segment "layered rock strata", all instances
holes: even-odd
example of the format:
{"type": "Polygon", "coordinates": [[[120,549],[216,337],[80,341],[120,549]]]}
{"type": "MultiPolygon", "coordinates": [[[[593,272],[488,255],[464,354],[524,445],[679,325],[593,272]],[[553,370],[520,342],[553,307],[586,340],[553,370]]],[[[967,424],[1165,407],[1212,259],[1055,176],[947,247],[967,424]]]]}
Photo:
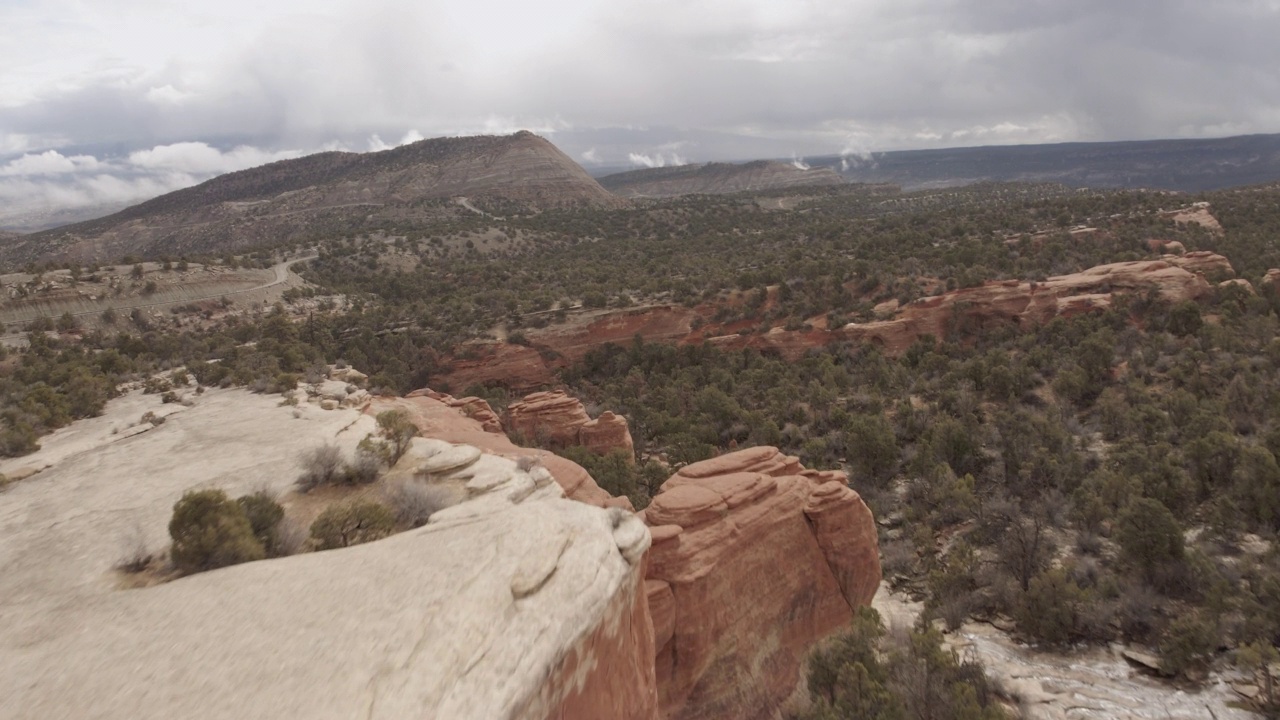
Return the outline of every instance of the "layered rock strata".
{"type": "Polygon", "coordinates": [[[770,718],[795,688],[810,646],[849,622],[854,607],[870,603],[880,579],[877,536],[871,513],[840,472],[811,472],[773,447],[756,447],[688,466],[670,479],[642,514],[654,537],[646,583],[655,634],[656,668],[662,713],[665,718],[770,718]]]}
{"type": "Polygon", "coordinates": [[[599,418],[592,420],[579,400],[561,391],[533,393],[510,405],[507,411],[507,430],[517,434],[527,440],[537,440],[540,444],[558,447],[581,446],[601,455],[620,450],[634,461],[634,446],[626,418],[605,411],[599,418]]]}
{"type": "Polygon", "coordinates": [[[958,338],[989,325],[1014,323],[1021,325],[1042,324],[1056,317],[1108,310],[1115,293],[1141,294],[1153,290],[1170,302],[1201,299],[1213,290],[1205,275],[1217,281],[1235,275],[1227,258],[1211,252],[1198,251],[1151,260],[1109,264],[1039,282],[997,281],[921,299],[899,306],[895,300],[874,306],[877,321],[827,328],[823,318],[810,318],[809,329],[793,330],[777,327],[754,333],[756,321],[716,325],[714,306],[663,305],[590,314],[566,325],[526,331],[528,339],[540,349],[500,343],[469,344],[461,354],[471,359],[451,359],[452,369],[439,379],[452,387],[496,383],[521,393],[554,384],[554,370],[580,360],[592,348],[608,343],[626,344],[638,335],[646,341],[690,345],[708,343],[725,350],[751,348],[773,352],[793,362],[813,349],[848,341],[874,343],[890,354],[902,354],[918,337],[958,338]]]}

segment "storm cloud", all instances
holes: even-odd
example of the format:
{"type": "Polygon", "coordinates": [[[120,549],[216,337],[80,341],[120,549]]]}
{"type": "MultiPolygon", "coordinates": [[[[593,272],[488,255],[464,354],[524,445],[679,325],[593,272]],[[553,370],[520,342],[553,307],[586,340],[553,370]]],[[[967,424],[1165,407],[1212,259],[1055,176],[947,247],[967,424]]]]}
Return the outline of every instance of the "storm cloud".
{"type": "Polygon", "coordinates": [[[0,202],[18,196],[20,187],[82,186],[78,197],[93,197],[85,179],[112,177],[146,192],[271,159],[327,148],[376,151],[410,138],[530,129],[545,134],[572,156],[596,165],[654,165],[672,162],[845,154],[853,158],[881,150],[983,144],[1217,136],[1280,130],[1280,0],[1005,1],[975,0],[553,0],[546,2],[355,2],[347,0],[190,2],[177,9],[142,0],[92,4],[78,0],[25,0],[0,6],[0,192],[0,202]]]}

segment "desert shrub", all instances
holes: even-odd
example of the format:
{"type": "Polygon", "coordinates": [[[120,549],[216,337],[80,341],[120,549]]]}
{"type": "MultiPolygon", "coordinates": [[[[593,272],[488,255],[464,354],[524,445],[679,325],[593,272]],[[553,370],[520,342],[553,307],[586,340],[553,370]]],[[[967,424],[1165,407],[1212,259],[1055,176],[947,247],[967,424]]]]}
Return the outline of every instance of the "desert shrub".
{"type": "Polygon", "coordinates": [[[1159,571],[1168,565],[1183,560],[1184,544],[1182,533],[1177,521],[1166,506],[1155,498],[1139,498],[1131,503],[1119,519],[1116,539],[1125,558],[1149,578],[1153,578],[1159,571]]]}
{"type": "Polygon", "coordinates": [[[228,498],[222,490],[212,489],[199,491],[188,491],[175,505],[168,529],[173,542],[171,554],[175,566],[187,574],[260,559],[266,555],[263,546],[254,533],[253,527],[242,506],[228,498]]]}
{"type": "Polygon", "coordinates": [[[942,635],[934,629],[915,631],[903,636],[886,635],[878,613],[870,608],[859,608],[849,628],[814,651],[810,658],[807,684],[811,705],[799,720],[833,720],[841,718],[874,718],[883,720],[909,718],[962,718],[978,720],[996,720],[1007,716],[981,666],[975,663],[960,661],[954,652],[942,648],[942,635]]]}
{"type": "Polygon", "coordinates": [[[456,500],[454,493],[448,488],[440,485],[417,481],[403,481],[390,486],[385,493],[385,500],[394,512],[398,523],[411,527],[419,527],[425,524],[434,513],[455,504],[456,500]]]}
{"type": "Polygon", "coordinates": [[[395,515],[384,505],[371,501],[358,501],[330,506],[311,525],[310,534],[317,548],[321,550],[341,548],[381,539],[391,534],[395,526],[395,515]]]}
{"type": "Polygon", "coordinates": [[[398,408],[378,413],[377,422],[380,434],[388,445],[387,460],[388,465],[394,465],[403,455],[407,450],[413,438],[418,435],[418,427],[414,425],[407,412],[398,408]]]}
{"type": "Polygon", "coordinates": [[[299,491],[305,493],[319,486],[336,484],[341,478],[343,473],[344,463],[341,451],[337,446],[326,444],[302,452],[298,458],[303,470],[296,482],[299,491]]]}
{"type": "Polygon", "coordinates": [[[1173,620],[1160,639],[1158,649],[1162,671],[1171,675],[1187,676],[1207,668],[1218,641],[1218,628],[1200,613],[1194,612],[1182,615],[1173,620]]]}
{"type": "Polygon", "coordinates": [[[1036,575],[1031,581],[1029,587],[1021,596],[1015,615],[1019,630],[1036,641],[1050,646],[1065,646],[1080,639],[1085,635],[1082,610],[1091,603],[1090,593],[1078,586],[1064,569],[1055,568],[1036,575]]]}
{"type": "Polygon", "coordinates": [[[367,484],[376,481],[381,473],[384,457],[378,448],[369,446],[365,440],[361,442],[352,461],[345,464],[342,473],[342,481],[352,485],[367,484]]]}
{"type": "Polygon", "coordinates": [[[241,507],[249,521],[254,535],[262,544],[268,556],[278,554],[278,544],[276,540],[276,530],[284,515],[284,509],[268,491],[261,490],[252,494],[240,497],[236,501],[241,507]]]}

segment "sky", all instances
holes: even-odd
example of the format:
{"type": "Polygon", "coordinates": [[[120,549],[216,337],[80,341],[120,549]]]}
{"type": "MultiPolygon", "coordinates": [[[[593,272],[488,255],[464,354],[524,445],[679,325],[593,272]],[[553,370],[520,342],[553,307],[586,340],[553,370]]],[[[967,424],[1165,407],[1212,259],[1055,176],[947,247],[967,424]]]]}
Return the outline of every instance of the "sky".
{"type": "Polygon", "coordinates": [[[183,0],[0,0],[0,218],[145,199],[229,171],[325,149],[371,151],[426,137],[533,130],[547,137],[585,166],[648,166],[701,161],[869,153],[888,150],[973,145],[1223,136],[1280,130],[1280,0],[602,0],[412,0],[183,0]]]}

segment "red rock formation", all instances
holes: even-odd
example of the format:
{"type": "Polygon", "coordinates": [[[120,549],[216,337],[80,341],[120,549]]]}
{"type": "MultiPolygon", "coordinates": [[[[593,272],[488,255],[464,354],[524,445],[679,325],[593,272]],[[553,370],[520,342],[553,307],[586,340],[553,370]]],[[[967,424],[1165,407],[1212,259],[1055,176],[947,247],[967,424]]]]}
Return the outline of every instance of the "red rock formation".
{"type": "Polygon", "coordinates": [[[439,380],[449,389],[461,391],[474,385],[482,385],[495,382],[517,392],[527,392],[552,384],[555,380],[551,367],[536,349],[522,345],[491,342],[465,343],[460,349],[458,355],[448,360],[450,371],[439,380]]]}
{"type": "Polygon", "coordinates": [[[480,423],[483,430],[490,433],[502,433],[503,429],[500,419],[486,400],[473,396],[462,398],[455,398],[447,394],[436,392],[429,389],[422,389],[409,393],[406,397],[410,398],[421,397],[428,397],[442,402],[449,406],[458,410],[464,415],[480,423]]]}
{"type": "Polygon", "coordinates": [[[597,454],[604,455],[621,450],[625,452],[630,460],[634,462],[634,444],[626,418],[608,411],[582,425],[579,431],[578,444],[597,454]]]}
{"type": "Polygon", "coordinates": [[[1262,279],[1261,284],[1261,288],[1272,293],[1280,292],[1280,269],[1273,269],[1268,270],[1262,279]]]}
{"type": "Polygon", "coordinates": [[[626,419],[607,411],[595,420],[590,419],[580,401],[562,391],[536,392],[509,406],[506,429],[528,440],[536,440],[554,447],[582,446],[598,454],[604,455],[616,450],[623,450],[634,459],[634,446],[626,419]]]}
{"type": "Polygon", "coordinates": [[[561,391],[531,393],[522,400],[509,405],[507,411],[507,430],[531,441],[536,439],[543,444],[550,444],[557,447],[566,447],[578,444],[579,431],[590,419],[581,402],[561,391]]]}
{"type": "MultiPolygon", "coordinates": [[[[797,686],[804,660],[813,644],[847,624],[855,606],[869,603],[880,581],[876,527],[868,509],[839,472],[810,471],[772,447],[756,447],[687,466],[671,478],[641,516],[650,527],[652,542],[644,584],[610,610],[618,619],[567,650],[565,662],[549,680],[544,703],[557,719],[614,718],[681,720],[699,718],[770,718],[797,686]],[[652,665],[636,663],[636,647],[649,649],[652,665]],[[650,688],[657,684],[656,712],[650,688]]],[[[474,411],[467,417],[462,411],[474,403],[420,390],[405,398],[376,398],[365,411],[371,415],[394,407],[406,410],[425,436],[474,446],[508,458],[537,455],[570,497],[595,505],[630,507],[625,499],[610,499],[578,465],[553,455],[516,447],[503,435],[486,431],[474,411]]],[[[552,393],[532,401],[563,405],[552,393]]]]}
{"type": "Polygon", "coordinates": [[[487,452],[512,459],[529,458],[535,459],[547,468],[569,498],[593,505],[604,507],[631,507],[626,498],[613,498],[596,484],[594,480],[580,465],[549,452],[519,447],[513,443],[503,434],[486,431],[478,420],[464,415],[444,401],[429,397],[430,391],[418,391],[405,398],[381,397],[375,399],[365,408],[365,413],[376,416],[380,412],[396,408],[405,410],[424,436],[456,443],[469,444],[487,452]]]}
{"type": "Polygon", "coordinates": [[[812,644],[848,623],[854,606],[870,603],[880,579],[876,532],[872,515],[841,473],[804,471],[796,458],[781,455],[776,448],[759,446],[686,467],[670,479],[643,514],[654,537],[646,586],[654,622],[657,674],[662,714],[668,718],[771,718],[782,701],[794,691],[803,661],[812,644]]]}
{"type": "Polygon", "coordinates": [[[1210,277],[1219,276],[1231,277],[1235,274],[1234,269],[1227,258],[1209,251],[1194,251],[1179,255],[1164,255],[1162,259],[1170,264],[1193,273],[1200,273],[1210,277]]]}
{"type": "Polygon", "coordinates": [[[1041,283],[1024,283],[1016,281],[991,282],[979,287],[964,289],[914,301],[902,308],[894,320],[846,325],[842,333],[848,338],[876,343],[892,354],[904,352],[917,338],[926,334],[945,340],[956,332],[971,332],[993,323],[1042,324],[1060,315],[1070,315],[1109,307],[1112,292],[1141,292],[1154,288],[1166,299],[1173,302],[1204,297],[1211,289],[1202,272],[1234,274],[1225,257],[1205,252],[1194,252],[1181,256],[1167,256],[1162,260],[1124,262],[1095,267],[1076,274],[1052,277],[1041,283]]]}

